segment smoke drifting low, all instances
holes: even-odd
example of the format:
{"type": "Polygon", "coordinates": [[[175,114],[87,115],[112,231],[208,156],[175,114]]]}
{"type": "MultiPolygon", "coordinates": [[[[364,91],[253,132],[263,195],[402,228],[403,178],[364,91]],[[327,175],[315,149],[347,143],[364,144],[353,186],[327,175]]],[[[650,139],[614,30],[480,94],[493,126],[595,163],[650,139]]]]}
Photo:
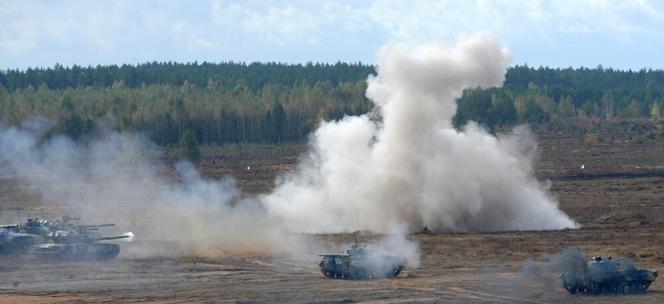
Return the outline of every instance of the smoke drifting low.
{"type": "Polygon", "coordinates": [[[546,187],[533,178],[531,165],[534,142],[526,128],[517,128],[510,134],[495,137],[471,122],[459,132],[452,127],[451,121],[456,112],[456,100],[466,88],[500,86],[503,81],[511,55],[493,38],[485,34],[463,39],[452,49],[434,45],[415,46],[397,45],[385,47],[380,54],[377,68],[378,74],[369,78],[367,95],[375,104],[375,110],[368,115],[346,117],[340,121],[324,123],[313,135],[309,152],[297,171],[279,179],[275,190],[262,198],[270,214],[279,217],[293,230],[311,232],[339,232],[362,229],[378,232],[392,231],[397,224],[410,232],[426,228],[438,231],[482,231],[559,229],[576,227],[575,223],[558,208],[556,201],[549,196],[546,187]],[[350,207],[354,220],[347,216],[350,207]]]}
{"type": "Polygon", "coordinates": [[[236,187],[232,178],[215,181],[203,179],[189,163],[184,162],[176,164],[176,176],[171,176],[164,166],[153,162],[158,155],[148,155],[155,152],[149,141],[137,135],[123,135],[113,132],[102,134],[97,138],[86,143],[76,143],[65,137],[57,137],[39,144],[40,130],[33,128],[5,128],[0,125],[0,163],[4,164],[0,169],[3,175],[15,176],[35,187],[40,193],[45,201],[65,207],[70,214],[95,223],[116,223],[119,228],[132,230],[145,247],[137,249],[137,254],[169,253],[180,254],[206,254],[219,248],[249,249],[263,250],[270,247],[271,233],[279,233],[274,227],[268,230],[266,211],[257,199],[245,197],[236,187]]]}
{"type": "Polygon", "coordinates": [[[176,165],[176,179],[159,164],[151,143],[142,136],[103,132],[85,143],[78,143],[62,136],[38,142],[46,127],[30,122],[19,128],[0,127],[0,173],[18,177],[38,189],[46,201],[65,206],[87,221],[113,222],[136,233],[136,241],[144,245],[139,254],[206,254],[210,251],[233,249],[267,250],[280,247],[301,248],[299,233],[331,233],[364,230],[391,235],[376,248],[389,244],[388,253],[400,247],[408,252],[401,253],[417,263],[419,257],[417,245],[404,238],[405,233],[427,228],[439,231],[486,231],[572,228],[577,225],[560,210],[543,185],[533,178],[531,165],[534,140],[525,128],[517,128],[512,133],[496,137],[472,123],[457,132],[450,123],[456,111],[456,100],[465,88],[501,86],[510,58],[509,53],[492,37],[481,35],[462,39],[453,49],[437,45],[410,46],[395,45],[384,48],[379,57],[377,75],[369,78],[367,96],[375,103],[375,109],[367,115],[345,117],[339,121],[323,123],[311,137],[310,148],[295,172],[280,176],[272,193],[250,198],[237,189],[233,179],[211,180],[204,178],[187,162],[176,165]]]}
{"type": "Polygon", "coordinates": [[[619,268],[614,269],[607,267],[589,267],[587,262],[591,259],[577,248],[568,248],[559,254],[543,256],[541,260],[527,260],[524,264],[520,272],[510,281],[506,282],[511,293],[523,297],[533,297],[546,293],[555,294],[553,293],[566,294],[563,288],[562,275],[569,272],[573,273],[577,273],[584,277],[589,275],[595,278],[616,278],[615,270],[623,272],[635,269],[635,265],[631,259],[624,257],[619,257],[613,260],[619,268]]]}
{"type": "Polygon", "coordinates": [[[562,286],[560,279],[561,274],[572,271],[583,273],[587,272],[587,261],[589,260],[581,251],[576,248],[568,248],[558,255],[546,255],[539,261],[527,260],[524,264],[523,268],[509,283],[514,292],[522,295],[535,294],[545,291],[557,292],[562,286]]]}

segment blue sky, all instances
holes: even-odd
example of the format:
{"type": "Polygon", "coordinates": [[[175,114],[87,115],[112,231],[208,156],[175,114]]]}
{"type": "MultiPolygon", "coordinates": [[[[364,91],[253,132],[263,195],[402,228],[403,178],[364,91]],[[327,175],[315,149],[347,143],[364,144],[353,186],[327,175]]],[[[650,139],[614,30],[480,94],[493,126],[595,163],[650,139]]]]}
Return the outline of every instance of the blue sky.
{"type": "Polygon", "coordinates": [[[52,1],[2,0],[0,8],[0,69],[74,64],[85,65],[134,63],[150,61],[272,61],[298,63],[343,61],[372,63],[380,47],[387,43],[417,43],[431,41],[452,42],[460,36],[479,31],[494,32],[513,53],[513,64],[543,65],[556,67],[603,66],[623,69],[664,68],[664,1],[570,0],[551,1],[487,0],[467,0],[434,1],[422,0],[394,1],[238,1],[216,0],[186,1],[171,0],[151,1],[52,1]]]}

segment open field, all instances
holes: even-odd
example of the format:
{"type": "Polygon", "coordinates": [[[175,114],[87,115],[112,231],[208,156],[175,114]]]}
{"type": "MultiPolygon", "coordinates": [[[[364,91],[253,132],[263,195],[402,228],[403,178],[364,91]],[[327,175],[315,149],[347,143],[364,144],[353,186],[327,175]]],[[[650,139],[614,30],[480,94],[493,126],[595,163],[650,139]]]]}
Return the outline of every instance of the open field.
{"type": "MultiPolygon", "coordinates": [[[[410,236],[421,243],[422,262],[419,268],[408,269],[394,280],[348,281],[326,279],[317,270],[316,255],[299,262],[284,256],[261,254],[229,254],[212,258],[190,257],[161,257],[134,259],[122,255],[115,261],[103,263],[60,263],[20,261],[4,258],[0,261],[0,303],[129,302],[152,302],[185,303],[196,302],[385,303],[436,302],[461,303],[664,303],[664,280],[660,279],[653,284],[648,294],[624,296],[571,296],[559,288],[551,288],[539,282],[518,280],[519,274],[526,259],[539,259],[546,254],[556,254],[569,247],[578,247],[589,255],[628,256],[641,267],[664,271],[664,140],[636,143],[624,135],[602,143],[589,144],[570,136],[547,136],[540,138],[541,155],[535,170],[539,177],[551,180],[552,194],[558,198],[561,208],[583,226],[577,230],[533,232],[419,234],[410,236]]],[[[293,169],[298,155],[305,148],[296,145],[287,147],[251,147],[252,151],[208,149],[200,166],[204,175],[218,177],[228,174],[236,176],[240,187],[254,193],[268,191],[277,173],[293,169]]],[[[0,183],[0,209],[5,219],[10,214],[25,216],[58,213],[57,209],[45,208],[33,190],[17,181],[4,179],[0,183]]],[[[344,243],[350,239],[347,235],[313,236],[330,243],[344,243]]],[[[174,157],[166,155],[167,162],[174,157]]]]}

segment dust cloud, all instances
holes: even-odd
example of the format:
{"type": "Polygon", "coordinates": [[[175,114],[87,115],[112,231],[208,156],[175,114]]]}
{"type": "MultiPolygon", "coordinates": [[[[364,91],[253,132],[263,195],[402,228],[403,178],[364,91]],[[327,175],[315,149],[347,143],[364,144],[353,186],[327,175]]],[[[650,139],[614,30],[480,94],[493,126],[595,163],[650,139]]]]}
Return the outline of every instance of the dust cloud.
{"type": "Polygon", "coordinates": [[[556,255],[545,255],[542,259],[537,261],[528,259],[524,264],[520,272],[515,275],[513,279],[509,282],[513,292],[525,296],[543,292],[556,292],[561,290],[562,286],[560,275],[563,273],[573,271],[583,273],[587,272],[587,258],[583,252],[576,248],[568,248],[561,253],[556,255]]]}
{"type": "Polygon", "coordinates": [[[0,126],[0,174],[16,177],[37,189],[45,201],[65,208],[69,215],[83,219],[87,223],[115,223],[118,229],[131,230],[135,235],[136,242],[129,247],[138,256],[155,254],[172,255],[208,255],[222,252],[228,248],[236,250],[262,250],[269,248],[273,233],[278,233],[277,229],[268,229],[266,210],[255,198],[247,197],[238,190],[233,179],[211,180],[201,177],[189,162],[181,162],[175,165],[175,174],[171,174],[165,166],[154,161],[160,157],[150,141],[137,135],[107,132],[85,142],[75,142],[65,137],[55,137],[40,143],[41,131],[30,127],[10,128],[0,126]]]}
{"type": "Polygon", "coordinates": [[[386,47],[380,52],[376,75],[368,78],[367,96],[376,105],[372,112],[322,124],[311,137],[309,149],[295,172],[280,176],[273,191],[255,198],[240,192],[231,176],[217,181],[203,177],[187,162],[178,163],[175,174],[156,161],[160,157],[152,143],[141,135],[100,130],[92,137],[78,143],[61,136],[41,141],[48,126],[41,120],[27,122],[21,127],[0,126],[0,173],[18,178],[39,190],[45,201],[63,206],[87,222],[110,223],[135,233],[136,239],[127,255],[208,255],[229,250],[251,250],[262,251],[279,249],[304,252],[308,245],[302,233],[332,233],[364,230],[388,235],[374,247],[408,257],[411,263],[418,264],[419,254],[418,244],[406,238],[408,233],[426,228],[436,231],[482,231],[558,229],[576,227],[575,223],[560,210],[546,188],[533,177],[531,165],[534,142],[526,128],[518,128],[509,134],[493,136],[472,122],[459,131],[452,127],[451,120],[456,111],[456,100],[466,88],[500,86],[511,56],[493,37],[485,34],[463,38],[452,48],[435,44],[414,46],[396,45],[386,47]]]}
{"type": "Polygon", "coordinates": [[[453,48],[436,45],[393,45],[384,48],[379,57],[376,76],[369,77],[367,96],[376,106],[371,113],[360,116],[349,116],[337,121],[323,123],[313,134],[309,151],[296,172],[280,177],[275,190],[262,198],[270,215],[280,218],[291,230],[307,232],[347,232],[357,230],[380,232],[393,231],[396,225],[407,231],[417,231],[426,228],[436,231],[482,231],[559,229],[576,227],[575,223],[557,207],[557,203],[548,193],[548,189],[533,177],[531,165],[535,143],[527,128],[521,127],[508,134],[494,137],[472,122],[459,131],[453,128],[451,121],[456,112],[456,100],[466,88],[498,86],[502,84],[510,59],[509,53],[491,36],[482,34],[461,39],[453,48]]]}

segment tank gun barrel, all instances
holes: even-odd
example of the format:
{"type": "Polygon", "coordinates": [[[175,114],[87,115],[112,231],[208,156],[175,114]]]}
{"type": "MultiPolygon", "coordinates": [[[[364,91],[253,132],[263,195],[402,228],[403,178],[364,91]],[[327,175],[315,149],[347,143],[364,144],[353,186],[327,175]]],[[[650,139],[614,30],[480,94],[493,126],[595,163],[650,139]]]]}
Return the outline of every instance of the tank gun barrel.
{"type": "Polygon", "coordinates": [[[101,224],[97,225],[80,225],[78,226],[85,229],[92,228],[111,227],[115,226],[115,224],[114,224],[101,224]]]}
{"type": "Polygon", "coordinates": [[[120,236],[102,237],[94,238],[91,240],[98,241],[109,240],[122,239],[126,239],[131,237],[128,235],[120,235],[120,236]]]}
{"type": "Polygon", "coordinates": [[[19,224],[11,224],[7,225],[2,225],[1,224],[0,229],[9,229],[18,228],[19,226],[19,224]]]}

